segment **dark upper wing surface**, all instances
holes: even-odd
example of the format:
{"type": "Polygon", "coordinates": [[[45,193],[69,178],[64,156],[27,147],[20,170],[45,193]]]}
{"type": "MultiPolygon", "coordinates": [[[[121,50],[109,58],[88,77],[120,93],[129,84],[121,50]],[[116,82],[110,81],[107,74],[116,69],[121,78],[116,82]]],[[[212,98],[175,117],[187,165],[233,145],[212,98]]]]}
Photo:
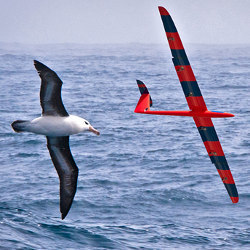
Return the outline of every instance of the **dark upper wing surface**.
{"type": "Polygon", "coordinates": [[[59,176],[60,182],[60,210],[62,215],[62,219],[64,219],[69,211],[73,201],[76,191],[77,186],[78,170],[77,166],[72,156],[69,145],[69,136],[61,137],[51,137],[47,136],[47,145],[53,163],[59,176]]]}
{"type": "Polygon", "coordinates": [[[61,96],[61,91],[62,83],[61,79],[57,76],[57,74],[45,65],[35,60],[34,61],[34,65],[39,74],[40,77],[42,81],[41,80],[40,97],[40,101],[42,109],[42,115],[61,116],[68,116],[68,114],[63,104],[61,96]]]}

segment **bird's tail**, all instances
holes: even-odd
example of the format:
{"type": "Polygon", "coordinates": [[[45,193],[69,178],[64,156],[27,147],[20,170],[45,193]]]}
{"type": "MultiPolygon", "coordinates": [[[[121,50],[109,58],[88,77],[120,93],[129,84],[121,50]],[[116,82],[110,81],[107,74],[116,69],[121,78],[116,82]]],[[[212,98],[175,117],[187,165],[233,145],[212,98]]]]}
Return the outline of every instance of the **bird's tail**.
{"type": "Polygon", "coordinates": [[[11,125],[14,131],[18,133],[26,131],[27,124],[30,122],[26,120],[17,120],[15,121],[11,124],[11,125]]]}

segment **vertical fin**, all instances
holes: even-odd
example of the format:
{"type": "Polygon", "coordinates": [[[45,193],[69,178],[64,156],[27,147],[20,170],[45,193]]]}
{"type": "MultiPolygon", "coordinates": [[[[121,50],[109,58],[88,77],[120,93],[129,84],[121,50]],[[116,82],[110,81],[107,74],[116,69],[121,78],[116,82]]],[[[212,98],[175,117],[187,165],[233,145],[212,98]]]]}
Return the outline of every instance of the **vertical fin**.
{"type": "MultiPolygon", "coordinates": [[[[137,82],[138,87],[141,94],[141,95],[144,94],[149,94],[148,90],[146,86],[142,81],[138,80],[136,80],[137,82]]],[[[151,97],[150,95],[150,108],[153,104],[151,97]]]]}
{"type": "Polygon", "coordinates": [[[137,81],[138,87],[141,94],[141,96],[134,111],[136,113],[142,113],[149,110],[152,105],[152,100],[148,90],[146,86],[142,81],[138,80],[137,81]]]}

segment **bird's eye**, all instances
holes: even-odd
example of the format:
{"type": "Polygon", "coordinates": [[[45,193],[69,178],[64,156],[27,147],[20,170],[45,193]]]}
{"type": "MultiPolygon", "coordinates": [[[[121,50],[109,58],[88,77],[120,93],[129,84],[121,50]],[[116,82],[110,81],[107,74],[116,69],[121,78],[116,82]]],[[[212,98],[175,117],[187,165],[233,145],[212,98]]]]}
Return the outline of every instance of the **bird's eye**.
{"type": "Polygon", "coordinates": [[[89,125],[89,123],[85,121],[85,124],[88,125],[89,125]]]}

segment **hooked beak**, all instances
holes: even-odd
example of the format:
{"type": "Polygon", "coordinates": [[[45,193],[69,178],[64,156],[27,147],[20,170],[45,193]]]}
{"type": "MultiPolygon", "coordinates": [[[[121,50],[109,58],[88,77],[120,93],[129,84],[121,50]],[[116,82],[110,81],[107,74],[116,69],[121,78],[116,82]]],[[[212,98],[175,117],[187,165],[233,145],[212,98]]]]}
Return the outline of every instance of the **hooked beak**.
{"type": "Polygon", "coordinates": [[[89,127],[89,131],[90,131],[96,134],[96,135],[100,135],[100,132],[94,128],[90,125],[89,127]]]}

